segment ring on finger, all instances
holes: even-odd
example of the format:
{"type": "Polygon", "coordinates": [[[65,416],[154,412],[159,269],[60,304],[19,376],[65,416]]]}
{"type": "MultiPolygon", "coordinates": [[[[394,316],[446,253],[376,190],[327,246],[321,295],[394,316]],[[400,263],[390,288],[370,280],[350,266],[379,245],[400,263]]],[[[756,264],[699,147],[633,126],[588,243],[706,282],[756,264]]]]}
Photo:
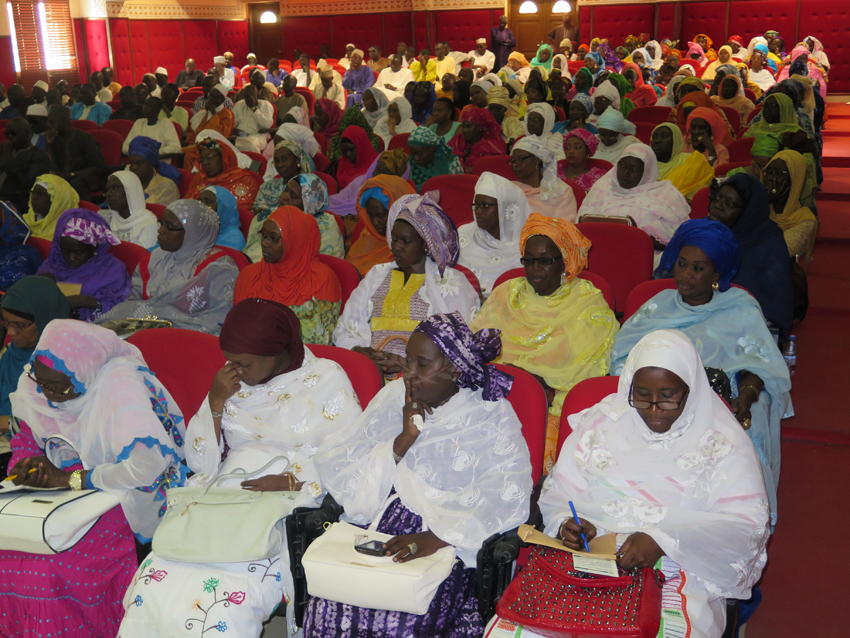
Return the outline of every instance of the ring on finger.
{"type": "Polygon", "coordinates": [[[414,555],[418,551],[418,547],[416,542],[411,542],[413,543],[408,544],[409,553],[410,555],[414,555]]]}

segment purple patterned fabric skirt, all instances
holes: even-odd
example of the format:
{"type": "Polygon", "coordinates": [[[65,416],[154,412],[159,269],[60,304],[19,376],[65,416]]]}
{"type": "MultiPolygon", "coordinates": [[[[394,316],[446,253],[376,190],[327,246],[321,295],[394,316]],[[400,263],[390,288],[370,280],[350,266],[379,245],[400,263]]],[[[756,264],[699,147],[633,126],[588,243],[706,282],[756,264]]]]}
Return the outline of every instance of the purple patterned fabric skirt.
{"type": "MultiPolygon", "coordinates": [[[[304,638],[481,638],[484,628],[478,610],[476,569],[467,569],[461,560],[457,560],[451,573],[438,589],[428,611],[423,615],[367,609],[314,597],[309,602],[304,621],[304,638]]],[[[410,511],[397,499],[386,510],[377,528],[379,532],[396,535],[418,533],[422,531],[422,520],[420,516],[410,511]]]]}

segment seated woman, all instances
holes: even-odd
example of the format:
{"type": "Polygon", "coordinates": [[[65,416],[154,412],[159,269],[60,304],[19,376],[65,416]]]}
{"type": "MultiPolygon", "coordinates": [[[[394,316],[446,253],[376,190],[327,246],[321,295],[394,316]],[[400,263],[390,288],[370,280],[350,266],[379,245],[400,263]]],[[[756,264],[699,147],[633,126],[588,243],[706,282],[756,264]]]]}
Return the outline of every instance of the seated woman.
{"type": "Polygon", "coordinates": [[[487,96],[489,89],[494,85],[487,80],[478,80],[471,85],[469,93],[470,103],[461,110],[461,115],[472,108],[479,108],[486,109],[488,106],[487,96]]]}
{"type": "Polygon", "coordinates": [[[160,222],[158,245],[138,266],[132,277],[132,287],[128,298],[99,319],[98,323],[111,320],[143,317],[149,314],[172,322],[174,327],[200,331],[218,335],[225,316],[233,302],[233,290],[238,271],[233,259],[213,246],[218,235],[219,223],[217,215],[205,205],[195,200],[179,200],[168,206],[160,222]]]}
{"type": "Polygon", "coordinates": [[[461,135],[457,135],[451,140],[449,145],[458,157],[466,173],[471,173],[475,162],[482,157],[506,154],[507,148],[503,138],[501,127],[496,121],[491,113],[485,108],[472,107],[462,114],[461,135]]]}
{"type": "Polygon", "coordinates": [[[391,262],[393,258],[386,236],[389,211],[396,200],[403,196],[416,193],[409,183],[400,177],[388,175],[379,175],[366,181],[361,188],[357,198],[357,215],[364,226],[359,236],[351,245],[346,259],[356,267],[362,278],[366,276],[370,269],[378,264],[391,262]]]}
{"type": "Polygon", "coordinates": [[[433,177],[444,175],[464,174],[464,169],[460,159],[442,137],[438,136],[431,128],[422,126],[417,128],[408,139],[410,178],[416,186],[417,192],[421,192],[422,187],[427,180],[433,177]]]}
{"type": "Polygon", "coordinates": [[[72,186],[62,178],[50,174],[46,174],[38,177],[32,189],[28,211],[23,217],[33,236],[41,239],[52,240],[58,219],[62,213],[79,205],[79,196],[72,186]]]}
{"type": "Polygon", "coordinates": [[[146,202],[141,180],[131,171],[118,171],[109,176],[104,193],[108,207],[100,212],[115,236],[122,242],[129,242],[150,250],[155,247],[157,239],[157,217],[146,209],[146,202]]]}
{"type": "Polygon", "coordinates": [[[532,211],[548,217],[574,221],[576,216],[577,206],[572,188],[557,177],[558,167],[556,155],[541,138],[532,136],[522,138],[513,147],[509,163],[516,179],[514,183],[522,189],[531,205],[532,211]]]}
{"type": "Polygon", "coordinates": [[[234,303],[250,298],[268,299],[289,306],[300,319],[303,340],[307,343],[326,345],[330,343],[331,334],[339,318],[341,299],[340,283],[333,271],[318,259],[320,244],[320,233],[318,223],[314,217],[288,204],[279,208],[265,221],[260,232],[263,260],[243,269],[236,281],[234,303]]]}
{"type": "Polygon", "coordinates": [[[243,251],[254,264],[262,259],[259,232],[269,215],[280,206],[281,195],[289,181],[303,173],[312,173],[314,169],[313,161],[302,145],[296,142],[285,140],[276,142],[274,149],[273,164],[278,175],[266,181],[259,188],[252,211],[255,216],[249,227],[246,244],[243,251]]]}
{"type": "Polygon", "coordinates": [[[347,236],[349,225],[352,232],[356,224],[358,194],[363,185],[367,180],[380,175],[397,176],[407,181],[410,171],[409,155],[401,148],[397,148],[392,151],[386,151],[381,153],[367,172],[354,180],[344,189],[341,189],[338,193],[329,197],[328,210],[338,216],[343,217],[347,227],[347,236]]]}
{"type": "Polygon", "coordinates": [[[729,162],[729,153],[726,147],[717,141],[722,139],[726,132],[726,127],[721,117],[715,112],[707,108],[697,107],[690,112],[687,120],[684,152],[691,153],[695,151],[702,154],[711,166],[718,166],[729,162]]]}
{"type": "Polygon", "coordinates": [[[361,128],[368,138],[368,143],[376,154],[380,152],[381,146],[381,140],[374,133],[372,128],[367,121],[359,107],[350,107],[344,111],[337,129],[337,133],[332,137],[328,138],[327,155],[333,165],[342,155],[342,150],[343,134],[351,127],[361,128]]]}
{"type": "Polygon", "coordinates": [[[418,125],[425,125],[432,114],[433,110],[433,106],[437,99],[436,91],[433,83],[429,81],[419,81],[416,85],[410,103],[412,114],[411,116],[414,123],[418,125]]]}
{"type": "Polygon", "coordinates": [[[702,80],[707,83],[711,83],[715,79],[715,75],[719,67],[732,62],[732,47],[725,45],[719,48],[717,59],[706,66],[701,76],[702,80]]]}
{"type": "Polygon", "coordinates": [[[658,96],[652,86],[645,83],[641,69],[635,63],[626,63],[622,72],[623,76],[629,84],[630,90],[623,98],[633,101],[636,108],[654,105],[657,102],[658,96]]]}
{"type": "Polygon", "coordinates": [[[13,454],[9,470],[17,485],[71,489],[96,489],[114,496],[119,504],[100,517],[89,532],[59,558],[0,549],[0,570],[17,574],[0,582],[0,615],[10,636],[40,636],[48,625],[51,632],[74,636],[109,638],[117,635],[123,611],[121,601],[139,564],[133,535],[143,543],[150,542],[163,514],[166,488],[179,486],[186,471],[182,464],[185,424],[174,400],[151,371],[137,347],[119,339],[112,331],[75,320],[55,319],[45,326],[31,359],[31,367],[11,397],[12,411],[22,428],[12,439],[13,454]]]}
{"type": "MultiPolygon", "coordinates": [[[[726,147],[735,140],[735,135],[724,112],[713,102],[709,96],[702,92],[697,91],[690,93],[684,93],[676,108],[672,109],[668,121],[677,125],[685,136],[688,131],[688,118],[696,108],[705,108],[714,112],[723,122],[724,126],[723,135],[719,136],[721,132],[718,128],[717,136],[714,140],[715,145],[720,144],[726,147]]],[[[683,81],[678,87],[681,94],[685,88],[693,88],[683,81]]]]}
{"type": "Polygon", "coordinates": [[[177,168],[166,162],[161,162],[159,158],[161,143],[151,138],[143,136],[137,136],[130,142],[128,157],[129,162],[126,170],[133,172],[140,180],[144,193],[146,203],[166,206],[180,198],[178,185],[183,177],[177,168]]]}
{"type": "Polygon", "coordinates": [[[724,77],[722,81],[717,95],[711,97],[712,101],[720,107],[726,107],[731,108],[738,112],[740,116],[741,127],[746,126],[750,113],[754,110],[755,106],[751,100],[744,95],[744,88],[741,80],[739,76],[730,74],[724,77]]]}
{"type": "Polygon", "coordinates": [[[567,114],[569,119],[564,130],[568,132],[578,129],[583,129],[595,135],[599,132],[595,125],[589,123],[588,119],[594,112],[594,107],[591,98],[585,94],[578,94],[571,100],[567,114]]]}
{"type": "Polygon", "coordinates": [[[488,109],[501,127],[503,139],[507,142],[517,139],[525,134],[523,125],[518,118],[518,107],[517,103],[509,98],[508,89],[502,86],[492,86],[488,92],[488,109]]]}
{"type": "Polygon", "coordinates": [[[806,161],[800,153],[790,150],[784,150],[775,155],[762,172],[761,180],[767,190],[770,204],[771,218],[783,232],[790,256],[804,255],[807,263],[812,261],[815,240],[818,228],[818,221],[810,209],[800,204],[801,195],[806,179],[806,161]]]}
{"type": "Polygon", "coordinates": [[[216,213],[219,219],[219,232],[215,242],[216,245],[229,247],[238,250],[244,249],[245,243],[245,238],[240,228],[240,222],[236,199],[231,192],[221,186],[209,186],[200,193],[198,200],[216,213]]]}
{"type": "Polygon", "coordinates": [[[381,118],[385,116],[387,112],[388,100],[387,96],[382,90],[375,86],[366,89],[363,93],[362,102],[362,109],[364,117],[373,130],[381,118]]]}
{"type": "Polygon", "coordinates": [[[552,106],[544,102],[533,104],[528,107],[523,124],[526,138],[537,137],[554,153],[556,161],[564,159],[564,151],[563,146],[564,136],[560,133],[553,133],[552,130],[555,125],[556,116],[552,106]]]}
{"type": "Polygon", "coordinates": [[[337,134],[343,115],[343,111],[335,101],[324,98],[317,100],[314,106],[314,113],[312,119],[312,129],[315,133],[319,133],[328,141],[337,134]]]}
{"type": "Polygon", "coordinates": [[[458,228],[460,251],[458,263],[473,272],[479,281],[482,295],[486,298],[490,293],[497,278],[506,271],[520,267],[519,239],[521,230],[532,211],[527,198],[519,187],[505,178],[489,172],[484,172],[477,181],[472,205],[475,221],[458,228]]]}
{"type": "Polygon", "coordinates": [[[199,153],[199,169],[192,181],[186,196],[191,199],[197,199],[201,192],[209,186],[222,186],[231,192],[237,199],[237,205],[240,210],[250,211],[254,203],[261,179],[259,175],[239,166],[237,162],[236,149],[226,141],[221,141],[213,137],[207,137],[195,143],[199,153]]]}
{"type": "Polygon", "coordinates": [[[377,531],[395,536],[382,548],[398,562],[412,561],[453,544],[457,559],[448,577],[440,584],[427,612],[423,615],[359,608],[316,597],[310,599],[304,621],[304,637],[375,638],[394,634],[411,638],[483,635],[483,621],[478,613],[476,555],[488,536],[513,528],[527,518],[532,487],[530,458],[519,420],[507,398],[513,377],[485,364],[500,354],[499,331],[487,330],[472,334],[459,313],[448,314],[436,314],[420,322],[407,343],[405,376],[386,385],[361,415],[319,451],[314,459],[323,485],[344,509],[347,519],[360,527],[375,523],[377,531]],[[448,439],[454,452],[445,454],[448,439]],[[353,623],[341,622],[341,618],[357,618],[353,623]],[[422,430],[415,424],[419,418],[425,422],[422,430]]]}
{"type": "Polygon", "coordinates": [[[345,188],[356,178],[366,173],[379,154],[374,148],[366,131],[355,125],[347,127],[340,137],[340,157],[327,168],[327,173],[335,178],[340,188],[345,188]]]}
{"type": "Polygon", "coordinates": [[[496,328],[504,335],[499,362],[518,366],[533,374],[545,389],[549,407],[549,416],[546,434],[545,467],[547,473],[555,460],[561,410],[566,393],[577,383],[589,377],[602,376],[608,373],[611,347],[619,325],[601,292],[589,282],[577,277],[586,266],[590,243],[573,224],[532,214],[522,229],[519,246],[526,276],[508,281],[495,288],[471,324],[471,329],[496,328]]]}
{"type": "MultiPolygon", "coordinates": [[[[321,490],[313,456],[337,429],[349,426],[361,413],[348,377],[336,363],[314,356],[301,340],[298,318],[287,306],[268,300],[248,299],[234,305],[225,319],[218,342],[228,363],[215,376],[208,396],[189,423],[186,435],[193,445],[187,447],[187,466],[195,473],[189,483],[208,486],[218,477],[240,468],[251,473],[280,457],[288,458],[291,470],[284,472],[280,459],[263,475],[249,480],[225,479],[222,486],[256,491],[298,491],[297,506],[314,506],[321,490]],[[317,383],[304,384],[307,378],[316,378],[317,383]],[[294,396],[294,400],[280,401],[279,397],[294,396]]],[[[183,627],[192,610],[207,609],[214,603],[214,594],[204,587],[209,575],[209,566],[163,559],[152,553],[145,562],[145,573],[161,571],[169,576],[154,587],[139,574],[125,596],[125,616],[119,633],[126,638],[143,638],[168,634],[175,627],[183,627]],[[139,595],[145,604],[134,604],[139,595]]],[[[220,591],[245,593],[241,604],[218,605],[203,624],[210,630],[222,625],[242,638],[259,638],[265,621],[283,599],[293,600],[293,588],[285,545],[280,560],[216,564],[215,575],[220,591]]],[[[225,505],[218,516],[234,515],[225,505]]]]}
{"type": "Polygon", "coordinates": [[[42,263],[42,259],[37,249],[31,243],[23,243],[30,237],[30,230],[24,222],[22,217],[10,202],[0,202],[0,291],[5,292],[16,282],[25,277],[35,274],[42,263]]]}
{"type": "Polygon", "coordinates": [[[595,124],[599,130],[598,137],[601,143],[593,157],[616,164],[628,147],[641,142],[633,135],[637,129],[633,123],[625,119],[620,112],[612,108],[608,108],[597,120],[595,124]]]}
{"type": "Polygon", "coordinates": [[[613,169],[597,182],[590,190],[579,211],[579,219],[585,216],[627,217],[633,220],[636,225],[652,237],[656,251],[663,250],[681,223],[689,219],[690,207],[682,194],[668,181],[658,181],[657,159],[649,146],[639,143],[630,146],[613,169]]]}
{"type": "Polygon", "coordinates": [[[122,243],[111,232],[107,223],[100,214],[84,209],[71,209],[62,214],[57,222],[53,240],[48,257],[39,269],[39,275],[46,276],[72,289],[68,299],[75,316],[84,321],[94,321],[128,298],[131,282],[125,264],[109,252],[111,246],[122,243]]]}
{"type": "Polygon", "coordinates": [[[335,215],[326,211],[328,200],[328,191],[325,182],[318,176],[314,174],[300,174],[291,180],[281,194],[280,200],[281,206],[293,206],[301,210],[314,218],[319,226],[320,234],[320,244],[319,253],[344,259],[345,253],[344,241],[335,215]]]}
{"type": "Polygon", "coordinates": [[[616,110],[622,114],[620,92],[615,82],[604,81],[595,89],[592,96],[594,107],[594,113],[589,119],[590,122],[598,126],[597,121],[607,110],[616,110]]]}
{"type": "Polygon", "coordinates": [[[460,126],[460,121],[455,121],[456,113],[454,103],[450,98],[439,98],[435,103],[433,109],[432,114],[425,126],[429,128],[439,137],[443,139],[446,143],[454,137],[460,126]]]}
{"type": "Polygon", "coordinates": [[[390,142],[395,135],[407,133],[411,133],[419,126],[412,118],[412,111],[410,102],[403,97],[397,97],[390,102],[386,113],[377,123],[373,132],[383,140],[385,149],[389,147],[390,142]]]}
{"type": "Polygon", "coordinates": [[[0,436],[9,434],[9,422],[12,412],[9,396],[16,390],[21,376],[34,351],[38,340],[48,323],[55,319],[67,319],[70,314],[70,306],[67,298],[51,279],[44,277],[29,276],[21,279],[9,287],[2,299],[0,311],[5,331],[9,338],[9,344],[0,351],[0,436]]]}
{"type": "Polygon", "coordinates": [[[772,524],[776,524],[776,496],[780,467],[780,419],[794,415],[789,394],[791,385],[787,366],[766,325],[758,302],[745,290],[730,287],[740,261],[737,242],[731,231],[720,222],[708,219],[686,221],[677,231],[664,253],[659,268],[665,272],[672,271],[676,284],[676,290],[664,290],[645,303],[624,325],[617,336],[612,357],[612,372],[619,373],[630,351],[645,334],[662,329],[680,330],[695,344],[705,366],[723,370],[732,384],[731,407],[738,421],[750,436],[758,451],[772,513],[772,524]]]}
{"type": "Polygon", "coordinates": [[[465,276],[453,268],[459,257],[458,235],[453,222],[428,193],[424,196],[408,195],[398,198],[391,206],[387,223],[387,243],[392,253],[393,261],[374,266],[352,294],[333,333],[333,344],[368,355],[385,374],[394,374],[402,369],[406,342],[418,323],[433,314],[458,311],[465,320],[471,319],[480,307],[479,296],[465,276]]]}
{"type": "Polygon", "coordinates": [[[515,51],[509,54],[506,65],[515,73],[517,79],[522,83],[527,82],[531,69],[530,65],[526,57],[521,52],[515,51]]]}
{"type": "Polygon", "coordinates": [[[568,132],[564,137],[564,152],[567,163],[563,170],[559,164],[558,174],[559,178],[565,178],[577,183],[587,192],[602,177],[609,171],[598,166],[588,167],[588,159],[593,157],[598,147],[599,139],[589,131],[581,128],[577,128],[568,132]]]}
{"type": "Polygon", "coordinates": [[[715,176],[714,168],[700,151],[684,152],[684,137],[678,127],[671,123],[662,123],[653,130],[650,147],[655,155],[658,167],[658,179],[670,181],[678,191],[690,201],[698,190],[709,185],[715,176]]]}
{"type": "Polygon", "coordinates": [[[660,330],[643,337],[632,350],[621,373],[617,393],[569,418],[572,431],[538,501],[548,535],[560,538],[569,549],[582,550],[581,532],[589,539],[609,533],[618,534],[618,566],[623,570],[658,567],[666,576],[661,595],[661,621],[666,635],[720,636],[726,621],[726,598],[748,599],[766,564],[769,507],[755,449],[722,400],[712,390],[699,355],[687,337],[675,330],[660,330]],[[579,525],[572,518],[570,501],[578,512],[579,525]]]}
{"type": "Polygon", "coordinates": [[[729,228],[736,237],[740,254],[740,266],[732,282],[746,289],[759,303],[765,319],[779,331],[779,343],[783,345],[790,333],[793,320],[793,293],[788,249],[782,231],[770,217],[770,206],[768,194],[764,186],[755,178],[746,174],[737,174],[712,188],[709,218],[719,221],[729,228]]]}

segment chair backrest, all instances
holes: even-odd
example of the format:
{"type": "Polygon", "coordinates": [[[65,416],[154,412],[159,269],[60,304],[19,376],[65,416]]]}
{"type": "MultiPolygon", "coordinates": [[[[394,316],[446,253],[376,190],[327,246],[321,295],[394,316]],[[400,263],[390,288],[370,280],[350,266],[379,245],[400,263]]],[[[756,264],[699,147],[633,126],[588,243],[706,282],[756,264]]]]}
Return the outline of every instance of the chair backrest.
{"type": "Polygon", "coordinates": [[[117,119],[115,120],[109,120],[103,123],[100,130],[109,130],[114,132],[121,136],[122,142],[126,139],[135,122],[131,120],[117,119]]]}
{"type": "MultiPolygon", "coordinates": [[[[613,312],[615,308],[613,291],[609,283],[600,275],[585,270],[580,273],[578,277],[592,283],[602,294],[606,302],[613,312]]],[[[493,285],[493,289],[505,282],[515,278],[525,277],[525,268],[515,268],[505,272],[498,277],[493,285]]]]}
{"type": "Polygon", "coordinates": [[[586,161],[587,168],[600,168],[607,171],[613,169],[613,164],[605,160],[592,158],[588,158],[586,161]]]}
{"type": "Polygon", "coordinates": [[[140,349],[149,369],[153,371],[170,393],[180,409],[186,423],[195,415],[209,392],[216,373],[225,365],[226,361],[219,347],[218,337],[198,331],[174,328],[143,329],[129,337],[128,341],[140,349]]]}
{"type": "Polygon", "coordinates": [[[555,112],[556,116],[556,120],[557,122],[561,122],[566,120],[566,114],[562,108],[558,107],[552,107],[555,112]]]}
{"type": "Polygon", "coordinates": [[[150,253],[146,248],[127,241],[122,241],[119,245],[111,246],[109,252],[124,263],[131,277],[140,261],[150,253]]]}
{"type": "Polygon", "coordinates": [[[522,432],[529,450],[532,469],[532,476],[535,486],[543,474],[544,454],[548,413],[548,407],[546,397],[541,385],[531,374],[517,367],[501,364],[494,364],[500,370],[514,376],[513,384],[508,399],[521,422],[522,432]]]}
{"type": "Polygon", "coordinates": [[[115,112],[116,111],[122,107],[122,104],[120,100],[112,100],[105,103],[115,112]]]}
{"type": "Polygon", "coordinates": [[[181,175],[181,179],[178,185],[180,197],[184,199],[189,191],[189,187],[193,179],[193,174],[190,170],[182,169],[178,169],[181,175]]]}
{"type": "Polygon", "coordinates": [[[175,131],[177,135],[178,140],[182,140],[182,136],[183,130],[181,125],[177,122],[173,120],[172,119],[172,123],[175,129],[175,131]]]}
{"type": "Polygon", "coordinates": [[[327,155],[327,148],[328,144],[327,140],[324,135],[318,132],[313,132],[314,137],[319,146],[320,150],[323,154],[327,155]]]}
{"type": "Polygon", "coordinates": [[[475,290],[478,295],[482,294],[481,293],[480,283],[476,275],[472,271],[465,267],[459,264],[457,264],[453,267],[464,275],[475,290]]]}
{"type": "Polygon", "coordinates": [[[79,208],[83,208],[89,210],[93,212],[100,212],[102,209],[98,206],[90,201],[80,200],[79,203],[79,208]]]}
{"type": "Polygon", "coordinates": [[[314,115],[315,98],[314,94],[309,88],[305,87],[296,87],[295,92],[305,98],[310,115],[314,115]]]}
{"type": "Polygon", "coordinates": [[[710,203],[709,199],[710,193],[710,187],[704,187],[696,192],[693,197],[691,203],[691,211],[689,215],[690,219],[700,219],[708,216],[710,203]]]}
{"type": "Polygon", "coordinates": [[[475,221],[471,206],[474,198],[474,190],[479,177],[475,175],[446,175],[429,178],[422,187],[422,194],[432,191],[439,191],[440,195],[439,204],[452,219],[457,227],[475,221]]]}
{"type": "Polygon", "coordinates": [[[330,164],[329,158],[321,152],[317,152],[313,158],[316,171],[320,172],[324,172],[330,164]]]}
{"type": "Polygon", "coordinates": [[[346,260],[333,256],[320,254],[318,257],[321,262],[325,264],[332,270],[339,280],[342,290],[341,311],[345,309],[345,304],[359,284],[361,279],[359,272],[355,266],[346,260]]]}
{"type": "Polygon", "coordinates": [[[243,253],[233,248],[219,245],[215,245],[213,248],[214,250],[226,253],[226,255],[232,258],[236,264],[238,269],[240,272],[251,263],[247,256],[243,253]]]}
{"type": "Polygon", "coordinates": [[[111,130],[95,129],[88,132],[98,144],[101,150],[104,162],[106,166],[115,166],[119,164],[121,155],[123,140],[119,134],[111,130]]]}
{"type": "Polygon", "coordinates": [[[156,216],[158,220],[161,220],[167,206],[159,204],[147,203],[146,202],[145,206],[147,210],[148,210],[156,216]]]}
{"type": "Polygon", "coordinates": [[[325,173],[321,172],[317,170],[314,174],[322,179],[325,183],[327,187],[329,195],[333,195],[337,194],[339,190],[336,180],[331,176],[325,173]]]}
{"type": "Polygon", "coordinates": [[[757,115],[761,112],[762,106],[763,105],[758,105],[756,108],[751,111],[747,118],[747,124],[749,125],[757,115]]]}
{"type": "Polygon", "coordinates": [[[247,241],[251,223],[255,217],[252,211],[243,207],[244,208],[237,208],[238,212],[240,224],[240,230],[247,241]]]}
{"type": "Polygon", "coordinates": [[[246,155],[254,161],[259,163],[259,168],[255,172],[261,176],[265,175],[268,159],[263,155],[259,153],[246,151],[241,151],[246,155]]]}
{"type": "Polygon", "coordinates": [[[745,138],[737,139],[727,146],[727,150],[729,153],[729,162],[744,162],[748,165],[752,162],[752,149],[755,141],[755,137],[747,137],[745,138]]]}
{"type": "Polygon", "coordinates": [[[635,122],[636,131],[634,135],[643,143],[647,145],[651,144],[651,138],[652,132],[656,126],[654,123],[644,122],[635,122]]]}
{"type": "Polygon", "coordinates": [[[634,123],[642,122],[652,124],[656,126],[667,121],[671,111],[671,107],[657,106],[651,106],[639,107],[630,111],[626,119],[634,123]]]}
{"type": "Polygon", "coordinates": [[[600,275],[610,284],[614,294],[615,306],[619,310],[624,304],[629,292],[637,285],[652,278],[654,254],[654,247],[651,237],[644,231],[636,227],[616,224],[586,222],[577,224],[578,229],[593,243],[589,252],[587,270],[600,275]]]}
{"type": "Polygon", "coordinates": [[[480,158],[473,167],[471,175],[479,176],[485,172],[490,172],[509,180],[514,181],[516,178],[511,168],[508,163],[510,159],[511,155],[494,155],[480,158]]]}
{"type": "Polygon", "coordinates": [[[96,122],[88,120],[71,120],[71,126],[78,129],[83,131],[90,132],[99,128],[98,124],[96,122]]]}
{"type": "Polygon", "coordinates": [[[568,417],[595,405],[609,395],[617,392],[619,380],[619,376],[609,376],[605,377],[594,377],[583,380],[576,384],[568,393],[564,400],[560,421],[556,460],[560,452],[563,443],[572,431],[568,422],[568,417]]]}
{"type": "Polygon", "coordinates": [[[758,98],[757,97],[755,93],[755,92],[748,88],[744,88],[744,96],[748,99],[749,99],[754,103],[756,102],[758,98]]]}
{"type": "Polygon", "coordinates": [[[334,346],[309,344],[308,349],[317,357],[334,361],[341,366],[348,377],[361,406],[365,409],[374,396],[380,391],[383,385],[383,378],[378,368],[369,358],[362,354],[348,349],[334,346]]]}
{"type": "Polygon", "coordinates": [[[740,168],[744,168],[748,167],[753,163],[750,161],[742,161],[738,162],[729,162],[715,167],[715,176],[720,177],[727,175],[731,171],[740,168]]]}
{"type": "Polygon", "coordinates": [[[726,106],[720,106],[726,118],[733,130],[733,134],[737,135],[741,125],[741,120],[740,113],[736,110],[730,107],[726,106]]]}
{"type": "Polygon", "coordinates": [[[26,243],[35,247],[43,261],[46,260],[49,254],[52,242],[49,240],[31,236],[27,239],[26,243]]]}
{"type": "Polygon", "coordinates": [[[396,148],[401,148],[406,152],[404,153],[409,153],[408,144],[407,144],[410,133],[401,133],[393,136],[390,141],[387,150],[393,150],[396,148]]]}

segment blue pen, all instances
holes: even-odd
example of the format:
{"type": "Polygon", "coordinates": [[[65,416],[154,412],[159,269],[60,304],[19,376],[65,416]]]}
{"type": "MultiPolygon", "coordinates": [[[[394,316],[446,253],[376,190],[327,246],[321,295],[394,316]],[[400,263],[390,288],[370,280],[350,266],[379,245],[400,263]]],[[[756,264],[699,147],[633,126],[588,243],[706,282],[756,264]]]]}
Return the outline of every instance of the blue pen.
{"type": "MultiPolygon", "coordinates": [[[[576,523],[581,530],[582,527],[581,523],[579,520],[576,510],[572,501],[569,502],[569,503],[573,517],[576,523]]],[[[581,536],[584,546],[585,551],[589,552],[589,548],[585,533],[581,531],[581,536]]]]}

